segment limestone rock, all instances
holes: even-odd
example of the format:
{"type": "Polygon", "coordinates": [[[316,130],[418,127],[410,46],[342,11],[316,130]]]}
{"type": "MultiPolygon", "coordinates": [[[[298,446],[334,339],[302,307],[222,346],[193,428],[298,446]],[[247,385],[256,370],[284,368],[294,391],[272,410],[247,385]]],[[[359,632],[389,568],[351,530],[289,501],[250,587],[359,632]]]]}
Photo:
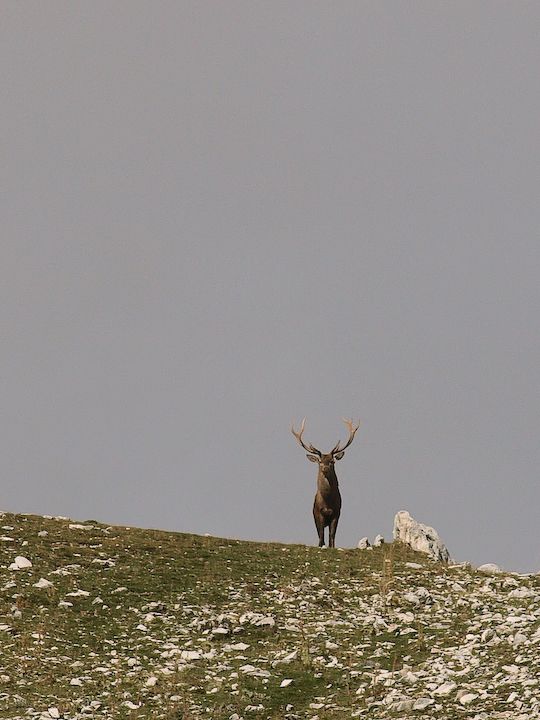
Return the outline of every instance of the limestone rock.
{"type": "Polygon", "coordinates": [[[23,556],[17,556],[14,561],[9,567],[10,570],[14,570],[27,569],[32,567],[32,562],[27,558],[23,556]]]}
{"type": "Polygon", "coordinates": [[[364,537],[359,540],[358,545],[357,544],[358,549],[366,549],[370,547],[370,543],[368,538],[364,537]]]}
{"type": "Polygon", "coordinates": [[[427,554],[433,559],[442,562],[448,562],[450,558],[449,553],[435,529],[414,520],[407,511],[400,511],[395,515],[393,534],[394,539],[405,543],[410,546],[413,550],[427,554]]]}
{"type": "Polygon", "coordinates": [[[476,569],[483,574],[494,575],[502,573],[501,568],[497,565],[493,563],[485,563],[476,569]]]}
{"type": "Polygon", "coordinates": [[[373,542],[373,547],[379,547],[383,545],[385,541],[383,536],[380,534],[376,536],[373,542]]]}

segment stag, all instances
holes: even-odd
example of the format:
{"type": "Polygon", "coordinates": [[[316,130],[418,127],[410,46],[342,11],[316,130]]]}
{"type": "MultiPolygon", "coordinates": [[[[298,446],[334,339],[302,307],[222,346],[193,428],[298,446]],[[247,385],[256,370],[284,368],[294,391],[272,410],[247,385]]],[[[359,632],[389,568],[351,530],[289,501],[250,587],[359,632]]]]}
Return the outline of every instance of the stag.
{"type": "Polygon", "coordinates": [[[299,431],[295,431],[294,425],[290,428],[300,445],[307,451],[307,458],[312,462],[318,463],[317,491],[314,499],[313,512],[314,519],[319,539],[319,547],[325,546],[325,528],[329,527],[329,547],[335,547],[335,536],[340,515],[342,502],[337,478],[334,466],[335,462],[343,458],[345,450],[352,442],[360,424],[354,425],[353,421],[344,419],[349,431],[349,438],[343,446],[338,442],[329,453],[323,453],[312,445],[306,445],[302,438],[305,425],[305,417],[299,431]]]}

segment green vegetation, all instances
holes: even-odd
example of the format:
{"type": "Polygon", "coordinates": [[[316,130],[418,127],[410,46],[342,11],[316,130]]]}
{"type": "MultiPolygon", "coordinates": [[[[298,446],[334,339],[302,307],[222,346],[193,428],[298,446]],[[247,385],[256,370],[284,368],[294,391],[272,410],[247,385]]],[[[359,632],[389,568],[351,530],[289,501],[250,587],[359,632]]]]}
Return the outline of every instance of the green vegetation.
{"type": "Polygon", "coordinates": [[[513,691],[518,697],[504,709],[526,708],[533,713],[536,685],[527,685],[531,663],[523,645],[500,630],[510,612],[529,621],[514,623],[523,630],[532,649],[540,622],[537,577],[482,577],[464,566],[444,567],[419,556],[398,543],[371,550],[321,550],[313,547],[252,543],[151,530],[109,527],[90,520],[82,524],[68,520],[5,514],[0,519],[0,718],[163,718],[169,720],[200,718],[266,718],[405,717],[420,698],[429,703],[422,717],[459,717],[497,710],[513,691]],[[17,555],[30,559],[32,568],[9,569],[17,555]],[[449,695],[437,694],[437,687],[451,680],[457,686],[449,695]],[[476,697],[470,708],[459,699],[460,687],[476,697]],[[511,590],[524,587],[523,598],[511,590]],[[483,630],[494,628],[493,638],[483,630]]]}

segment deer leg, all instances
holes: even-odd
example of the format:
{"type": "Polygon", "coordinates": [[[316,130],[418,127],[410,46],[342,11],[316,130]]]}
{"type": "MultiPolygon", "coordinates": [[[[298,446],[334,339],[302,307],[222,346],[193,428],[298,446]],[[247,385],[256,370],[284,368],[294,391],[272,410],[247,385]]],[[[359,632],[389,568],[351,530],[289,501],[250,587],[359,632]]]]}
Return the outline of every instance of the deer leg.
{"type": "Polygon", "coordinates": [[[329,547],[333,548],[334,546],[335,548],[335,536],[337,528],[339,518],[337,517],[331,520],[329,528],[329,547]]]}
{"type": "Polygon", "coordinates": [[[325,526],[324,519],[320,514],[314,511],[314,518],[317,531],[319,539],[319,547],[323,547],[325,543],[324,540],[324,530],[325,526]]]}

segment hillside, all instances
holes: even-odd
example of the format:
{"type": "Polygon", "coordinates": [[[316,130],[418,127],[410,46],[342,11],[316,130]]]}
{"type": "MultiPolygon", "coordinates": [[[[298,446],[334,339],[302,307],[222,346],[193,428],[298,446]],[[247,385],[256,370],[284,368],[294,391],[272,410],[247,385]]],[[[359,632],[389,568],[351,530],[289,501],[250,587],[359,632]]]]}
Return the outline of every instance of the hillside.
{"type": "Polygon", "coordinates": [[[170,720],[202,718],[388,718],[540,718],[540,578],[507,573],[488,577],[466,566],[440,566],[396,543],[371,550],[322,550],[312,547],[252,543],[149,530],[105,526],[101,524],[3,513],[0,519],[0,719],[164,718],[170,720]],[[28,559],[32,566],[15,569],[15,557],[28,559]]]}

